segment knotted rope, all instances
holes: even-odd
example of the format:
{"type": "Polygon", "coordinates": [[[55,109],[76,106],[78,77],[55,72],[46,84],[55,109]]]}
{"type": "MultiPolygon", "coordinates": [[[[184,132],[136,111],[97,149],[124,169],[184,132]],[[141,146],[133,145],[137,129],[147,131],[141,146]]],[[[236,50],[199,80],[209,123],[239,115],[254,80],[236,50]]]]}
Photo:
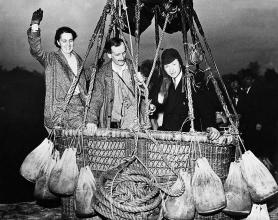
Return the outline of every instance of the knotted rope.
{"type": "MultiPolygon", "coordinates": [[[[86,52],[80,67],[77,75],[73,80],[68,91],[64,101],[63,106],[62,108],[65,113],[67,108],[67,107],[73,95],[80,78],[81,74],[83,73],[83,69],[86,61],[88,57],[90,51],[94,44],[100,30],[105,23],[105,20],[111,4],[112,0],[107,0],[107,2],[104,8],[101,16],[92,35],[86,52]]],[[[93,84],[94,78],[96,71],[96,65],[97,67],[96,61],[91,76],[91,82],[90,86],[92,87],[91,84],[93,84]]],[[[89,90],[89,94],[86,98],[86,102],[85,111],[87,111],[86,108],[88,108],[88,104],[90,101],[91,96],[90,95],[90,91],[92,90],[89,90]]],[[[59,116],[58,123],[61,123],[63,116],[63,114],[59,116]]],[[[84,118],[84,122],[86,118],[86,113],[84,118]]]]}
{"type": "Polygon", "coordinates": [[[136,165],[134,164],[136,157],[132,157],[124,162],[118,166],[109,170],[102,174],[100,178],[99,191],[97,191],[95,198],[97,199],[92,204],[93,208],[98,212],[106,217],[110,219],[146,219],[145,217],[152,213],[161,203],[161,198],[159,195],[159,189],[155,187],[154,182],[150,178],[150,177],[144,170],[136,169],[136,165]]]}

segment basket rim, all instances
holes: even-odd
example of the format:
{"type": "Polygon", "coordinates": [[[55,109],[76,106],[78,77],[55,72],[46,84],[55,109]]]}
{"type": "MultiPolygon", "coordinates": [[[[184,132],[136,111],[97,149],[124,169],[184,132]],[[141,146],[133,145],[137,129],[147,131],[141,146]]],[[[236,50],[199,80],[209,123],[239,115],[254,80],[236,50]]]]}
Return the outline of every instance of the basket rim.
{"type": "Polygon", "coordinates": [[[148,133],[141,131],[135,132],[130,130],[124,129],[99,128],[98,128],[94,134],[87,131],[83,131],[79,129],[64,129],[60,127],[54,129],[55,136],[72,136],[83,135],[89,137],[122,138],[134,138],[136,137],[146,139],[150,139],[150,136],[158,141],[181,141],[210,143],[218,145],[228,145],[233,143],[235,139],[235,135],[228,133],[222,133],[218,139],[214,140],[209,140],[206,132],[190,132],[168,131],[160,131],[148,130],[148,133]]]}

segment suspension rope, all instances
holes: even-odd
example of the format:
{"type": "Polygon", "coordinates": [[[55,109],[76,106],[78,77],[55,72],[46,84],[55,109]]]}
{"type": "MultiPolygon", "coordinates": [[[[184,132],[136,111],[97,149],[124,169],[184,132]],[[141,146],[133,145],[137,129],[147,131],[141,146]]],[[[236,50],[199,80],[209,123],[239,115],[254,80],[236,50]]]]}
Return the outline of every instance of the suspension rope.
{"type": "MultiPolygon", "coordinates": [[[[115,27],[114,16],[115,15],[111,15],[111,16],[110,20],[111,18],[110,24],[108,28],[108,29],[105,41],[104,41],[103,45],[106,45],[106,43],[111,37],[112,32],[114,27],[115,27]]],[[[103,59],[103,57],[106,51],[104,49],[102,52],[102,56],[101,54],[100,59],[103,59]]]]}
{"type": "Polygon", "coordinates": [[[185,59],[186,81],[187,97],[188,101],[188,109],[189,107],[188,113],[188,117],[190,121],[190,132],[194,132],[195,131],[194,126],[194,114],[193,103],[192,94],[191,83],[191,79],[189,71],[188,52],[188,42],[187,38],[186,21],[189,21],[190,18],[186,12],[186,9],[183,1],[181,0],[180,5],[181,3],[181,16],[182,24],[183,42],[185,55],[185,59]]]}
{"type": "MultiPolygon", "coordinates": [[[[142,1],[138,0],[136,2],[136,6],[135,15],[136,21],[135,38],[135,44],[136,48],[135,57],[135,70],[136,74],[138,72],[138,68],[139,52],[140,34],[140,24],[141,6],[141,2],[142,1]]],[[[139,103],[140,105],[138,98],[138,90],[136,89],[135,94],[137,106],[137,116],[139,119],[139,103]]],[[[136,86],[137,87],[135,88],[139,87],[137,79],[135,82],[136,86]]]]}
{"type": "MultiPolygon", "coordinates": [[[[134,94],[136,99],[137,107],[137,117],[139,118],[138,112],[139,114],[138,108],[139,110],[140,96],[141,96],[139,84],[138,79],[136,74],[138,71],[138,66],[137,68],[135,60],[131,53],[131,51],[128,45],[127,41],[121,28],[119,28],[119,32],[124,43],[128,54],[131,58],[132,66],[134,70],[135,74],[134,75],[135,85],[135,89],[134,94]],[[139,95],[139,99],[138,97],[139,95]]],[[[119,15],[115,13],[116,11],[115,7],[113,6],[111,6],[111,13],[115,16],[115,20],[118,25],[120,25],[122,20],[119,16],[119,15]]],[[[144,84],[143,85],[144,87],[144,84]]]]}
{"type": "Polygon", "coordinates": [[[129,32],[129,37],[131,52],[131,53],[132,58],[134,54],[133,53],[133,45],[131,31],[129,20],[129,17],[127,11],[126,0],[121,0],[123,8],[123,9],[125,12],[126,17],[127,21],[127,24],[129,32]]]}
{"type": "MultiPolygon", "coordinates": [[[[222,77],[219,71],[214,58],[212,54],[211,50],[209,46],[206,38],[201,24],[198,18],[197,14],[195,10],[193,10],[193,17],[196,24],[198,28],[199,32],[202,37],[209,55],[217,74],[218,75],[222,86],[228,99],[229,103],[231,106],[232,110],[235,115],[237,122],[239,121],[237,112],[229,95],[226,87],[222,77]]],[[[231,116],[229,113],[228,115],[226,115],[229,119],[230,123],[232,121],[231,116]]],[[[214,85],[219,88],[217,81],[214,85]]],[[[235,125],[233,122],[232,125],[235,125]]],[[[213,77],[212,73],[211,76],[213,77]]]]}
{"type": "Polygon", "coordinates": [[[87,118],[88,111],[94,84],[95,75],[98,69],[97,64],[99,56],[101,49],[102,44],[104,35],[105,25],[108,12],[106,9],[105,11],[102,18],[101,26],[99,32],[98,38],[96,51],[95,58],[94,62],[95,66],[94,70],[93,70],[90,82],[89,89],[87,97],[85,106],[85,110],[83,122],[83,125],[85,125],[87,118]]]}
{"type": "Polygon", "coordinates": [[[159,52],[161,45],[165,32],[167,26],[167,22],[168,24],[170,14],[168,13],[167,13],[164,24],[161,35],[160,34],[160,39],[157,47],[156,50],[154,59],[150,73],[146,82],[147,87],[148,86],[150,82],[152,76],[155,68],[155,64],[156,64],[158,58],[159,52]]]}
{"type": "MultiPolygon", "coordinates": [[[[208,68],[204,71],[209,71],[209,79],[211,79],[216,92],[218,98],[221,104],[226,116],[228,119],[231,125],[237,130],[237,126],[232,119],[232,117],[230,113],[228,108],[221,91],[217,82],[213,75],[213,74],[210,67],[209,66],[208,61],[206,56],[204,56],[204,60],[207,67],[208,68]]],[[[200,41],[199,40],[200,48],[201,48],[203,53],[204,53],[204,50],[202,45],[200,41]]],[[[234,106],[231,104],[230,102],[231,106],[234,106]]]]}
{"type": "MultiPolygon", "coordinates": [[[[108,7],[111,0],[107,0],[107,2],[104,8],[101,16],[98,22],[90,40],[89,43],[86,53],[84,57],[80,68],[76,77],[74,78],[65,98],[65,100],[63,104],[63,111],[65,112],[70,101],[78,83],[83,69],[88,56],[90,51],[93,46],[99,31],[101,26],[104,15],[106,14],[107,8],[108,7]]],[[[94,70],[92,73],[92,77],[95,73],[95,72],[94,70]]]]}

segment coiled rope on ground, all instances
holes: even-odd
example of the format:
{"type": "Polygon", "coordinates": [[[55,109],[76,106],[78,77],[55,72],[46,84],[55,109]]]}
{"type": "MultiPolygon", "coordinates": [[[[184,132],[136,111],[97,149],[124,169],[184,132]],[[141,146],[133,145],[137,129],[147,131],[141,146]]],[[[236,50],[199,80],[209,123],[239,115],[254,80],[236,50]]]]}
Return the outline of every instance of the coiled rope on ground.
{"type": "Polygon", "coordinates": [[[95,200],[92,204],[93,208],[98,212],[104,216],[110,219],[144,219],[146,216],[151,215],[160,204],[162,199],[159,193],[160,191],[146,173],[139,170],[129,169],[127,171],[118,175],[111,175],[112,174],[105,173],[101,175],[99,185],[99,190],[95,196],[95,200]],[[113,178],[117,176],[117,178],[113,178]]]}

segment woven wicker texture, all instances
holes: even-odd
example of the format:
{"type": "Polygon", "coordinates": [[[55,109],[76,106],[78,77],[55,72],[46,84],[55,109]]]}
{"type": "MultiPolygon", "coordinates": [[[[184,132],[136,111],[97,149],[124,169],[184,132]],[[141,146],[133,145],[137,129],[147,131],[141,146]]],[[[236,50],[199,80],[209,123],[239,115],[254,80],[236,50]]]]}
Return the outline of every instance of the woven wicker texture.
{"type": "MultiPolygon", "coordinates": [[[[214,143],[207,141],[203,134],[190,135],[172,132],[165,132],[165,141],[160,135],[155,138],[159,139],[156,144],[145,135],[138,135],[138,143],[134,134],[129,135],[127,131],[114,133],[110,130],[106,130],[93,137],[89,135],[84,136],[84,154],[81,153],[80,144],[76,135],[71,132],[56,134],[56,142],[61,150],[70,145],[79,147],[79,153],[77,157],[78,165],[83,166],[83,155],[86,162],[91,168],[94,174],[97,178],[105,171],[123,162],[123,160],[134,154],[138,157],[150,172],[156,177],[157,181],[163,184],[172,184],[175,179],[179,169],[186,167],[192,172],[197,158],[202,157],[206,157],[212,168],[220,178],[224,181],[228,173],[230,163],[233,159],[234,155],[234,147],[229,144],[231,139],[230,137],[222,139],[222,143],[214,143]]],[[[62,200],[63,206],[62,210],[63,216],[72,219],[77,219],[74,213],[73,199],[69,197],[62,200]]],[[[195,219],[233,219],[221,213],[209,216],[203,216],[196,214],[195,219]]],[[[102,208],[109,205],[102,205],[96,206],[93,208],[102,208]]],[[[103,197],[103,201],[109,201],[109,199],[103,197]]],[[[103,212],[103,210],[98,210],[96,211],[103,212]]]]}

